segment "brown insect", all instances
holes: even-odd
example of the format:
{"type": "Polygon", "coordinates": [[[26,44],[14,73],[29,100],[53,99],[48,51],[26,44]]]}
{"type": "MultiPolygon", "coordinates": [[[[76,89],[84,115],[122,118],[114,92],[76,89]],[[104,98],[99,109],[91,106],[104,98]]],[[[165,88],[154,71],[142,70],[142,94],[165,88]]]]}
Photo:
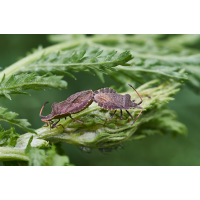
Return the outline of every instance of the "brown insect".
{"type": "Polygon", "coordinates": [[[52,106],[52,113],[46,116],[42,116],[41,114],[44,107],[48,102],[45,102],[42,108],[41,109],[39,116],[42,118],[41,120],[47,123],[47,127],[50,123],[50,129],[55,127],[58,128],[59,124],[57,127],[56,125],[60,120],[60,118],[65,118],[68,116],[75,121],[80,123],[84,124],[83,122],[72,118],[71,114],[74,114],[79,112],[87,108],[93,101],[93,91],[91,90],[86,90],[88,91],[84,91],[76,93],[72,95],[66,100],[59,103],[53,103],[52,106]],[[54,119],[59,119],[58,121],[54,123],[52,120],[54,119]]]}
{"type": "Polygon", "coordinates": [[[121,121],[122,119],[122,109],[125,109],[126,111],[130,116],[133,120],[133,116],[129,113],[128,109],[133,108],[137,108],[141,109],[141,111],[131,125],[133,125],[137,119],[140,115],[143,110],[143,108],[138,106],[139,105],[143,102],[141,97],[135,89],[129,83],[128,85],[134,89],[140,98],[142,100],[138,103],[135,103],[135,100],[131,100],[131,96],[129,94],[121,95],[117,93],[114,89],[108,88],[103,88],[94,92],[94,102],[98,103],[99,106],[107,110],[115,110],[114,114],[111,116],[110,120],[106,121],[105,121],[104,125],[109,121],[111,121],[115,114],[117,110],[120,110],[121,114],[121,121]]]}

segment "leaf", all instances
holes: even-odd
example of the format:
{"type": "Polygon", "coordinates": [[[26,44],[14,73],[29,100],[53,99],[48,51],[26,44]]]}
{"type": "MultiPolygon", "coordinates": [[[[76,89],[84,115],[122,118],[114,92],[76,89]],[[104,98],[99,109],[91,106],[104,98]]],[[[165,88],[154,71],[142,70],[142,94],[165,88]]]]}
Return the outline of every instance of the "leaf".
{"type": "Polygon", "coordinates": [[[6,112],[7,108],[0,107],[0,119],[1,121],[5,121],[11,124],[13,124],[21,128],[22,130],[34,133],[36,132],[32,129],[27,127],[31,125],[27,120],[28,119],[14,119],[20,114],[18,114],[14,112],[6,112]]]}
{"type": "Polygon", "coordinates": [[[69,165],[69,158],[66,156],[61,156],[56,153],[56,148],[53,144],[50,150],[49,148],[45,153],[45,150],[43,150],[36,148],[32,148],[28,147],[29,149],[28,153],[29,159],[29,165],[32,166],[62,166],[69,165]]]}
{"type": "Polygon", "coordinates": [[[29,94],[22,91],[25,90],[31,89],[35,90],[42,90],[42,87],[51,87],[59,89],[64,88],[68,85],[67,84],[65,81],[61,80],[63,76],[58,76],[52,75],[48,76],[47,74],[43,76],[37,76],[37,75],[33,73],[29,74],[23,73],[19,75],[12,75],[6,79],[5,77],[5,73],[0,83],[0,96],[4,96],[11,100],[11,98],[9,94],[29,94]]]}
{"type": "MultiPolygon", "coordinates": [[[[103,34],[105,35],[93,35],[89,37],[81,35],[81,39],[79,42],[83,44],[84,42],[89,44],[88,50],[91,54],[93,48],[104,50],[102,54],[103,56],[105,51],[108,59],[109,58],[108,54],[111,54],[117,51],[122,52],[129,50],[134,59],[115,68],[120,72],[105,71],[108,75],[121,84],[125,84],[134,80],[138,83],[141,84],[154,79],[159,78],[163,80],[167,80],[170,78],[179,82],[186,81],[186,84],[192,88],[196,92],[200,92],[200,78],[199,74],[200,58],[199,50],[200,40],[200,35],[150,35],[146,34],[134,35],[116,35],[108,34],[110,35],[103,34]],[[181,75],[177,72],[184,71],[181,75]],[[125,66],[129,63],[129,67],[125,66]]],[[[51,41],[68,41],[72,42],[77,40],[76,36],[70,35],[54,35],[51,37],[51,41]]]]}
{"type": "Polygon", "coordinates": [[[29,161],[28,155],[31,150],[34,149],[45,148],[49,148],[49,142],[46,141],[42,139],[38,139],[37,136],[30,133],[28,133],[20,135],[16,133],[11,129],[5,131],[3,128],[0,133],[0,161],[6,162],[5,165],[15,165],[13,164],[20,165],[27,165],[27,161],[29,161]],[[20,163],[15,163],[16,160],[20,161],[20,163]],[[15,133],[15,135],[12,134],[15,133]]]}
{"type": "Polygon", "coordinates": [[[68,165],[69,163],[69,158],[66,156],[62,156],[57,154],[56,151],[56,147],[52,144],[51,150],[50,148],[47,152],[47,161],[49,166],[61,166],[68,165]]]}
{"type": "Polygon", "coordinates": [[[153,79],[158,78],[165,80],[172,79],[180,82],[184,81],[196,92],[200,92],[200,75],[199,77],[200,69],[200,55],[198,50],[200,42],[200,35],[133,35],[95,35],[88,39],[92,41],[94,46],[103,48],[114,49],[118,49],[118,51],[123,51],[128,49],[134,58],[130,63],[131,67],[119,66],[115,68],[119,70],[118,77],[116,73],[108,71],[108,75],[110,76],[122,84],[122,80],[127,79],[126,83],[134,80],[140,84],[153,79]],[[184,73],[180,74],[177,72],[184,71],[184,73]],[[170,39],[162,39],[168,37],[170,39]]]}
{"type": "Polygon", "coordinates": [[[18,137],[19,139],[19,133],[18,135],[15,131],[15,129],[16,128],[12,127],[8,130],[4,130],[1,126],[0,124],[0,146],[6,146],[6,145],[15,147],[18,137]]]}
{"type": "Polygon", "coordinates": [[[28,155],[29,159],[29,166],[45,166],[46,160],[46,158],[45,151],[41,149],[35,148],[31,148],[29,151],[28,155]]]}
{"type": "Polygon", "coordinates": [[[185,125],[177,121],[177,117],[174,111],[169,110],[164,107],[162,109],[157,111],[158,112],[153,113],[153,118],[147,122],[141,125],[140,127],[132,137],[132,139],[137,138],[139,134],[140,135],[147,136],[157,134],[161,134],[161,135],[165,134],[169,134],[169,133],[175,136],[179,134],[186,135],[187,135],[187,129],[185,125]]]}
{"type": "Polygon", "coordinates": [[[33,140],[33,135],[29,138],[28,143],[26,148],[25,151],[26,154],[30,152],[31,148],[31,143],[33,140]]]}
{"type": "Polygon", "coordinates": [[[113,70],[118,65],[125,65],[128,61],[132,59],[132,57],[129,51],[125,51],[121,53],[115,52],[117,51],[101,50],[98,46],[98,48],[92,46],[86,45],[80,45],[82,46],[70,50],[55,52],[53,52],[48,55],[44,55],[37,60],[26,65],[20,68],[21,71],[25,72],[36,72],[41,74],[49,72],[60,74],[69,73],[70,76],[72,74],[68,71],[77,72],[82,71],[87,72],[91,70],[98,71],[102,73],[106,73],[105,70],[113,70]]]}
{"type": "Polygon", "coordinates": [[[103,83],[105,82],[103,74],[96,70],[95,71],[95,72],[99,78],[103,83]]]}

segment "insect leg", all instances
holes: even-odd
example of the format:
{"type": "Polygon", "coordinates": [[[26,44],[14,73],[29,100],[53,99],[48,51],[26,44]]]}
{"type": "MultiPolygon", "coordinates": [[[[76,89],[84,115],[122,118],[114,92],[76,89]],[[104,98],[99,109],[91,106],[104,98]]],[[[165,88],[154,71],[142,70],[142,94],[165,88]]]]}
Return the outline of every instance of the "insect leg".
{"type": "Polygon", "coordinates": [[[59,119],[58,121],[53,124],[53,121],[52,123],[52,127],[50,128],[54,128],[54,127],[58,128],[58,126],[62,126],[64,131],[64,126],[61,124],[60,123],[57,127],[56,124],[61,120],[59,119]]]}
{"type": "Polygon", "coordinates": [[[85,127],[84,122],[78,120],[71,117],[73,116],[69,115],[69,117],[73,120],[82,124],[83,124],[85,127]]]}
{"type": "Polygon", "coordinates": [[[54,128],[54,127],[58,128],[59,127],[55,125],[61,120],[59,119],[58,121],[51,125],[53,126],[50,128],[54,128]]]}
{"type": "Polygon", "coordinates": [[[47,121],[45,126],[44,124],[44,127],[48,127],[49,125],[49,123],[47,121]]]}
{"type": "Polygon", "coordinates": [[[126,111],[131,117],[133,120],[133,117],[130,113],[130,112],[126,110],[126,111]]]}
{"type": "Polygon", "coordinates": [[[141,107],[136,107],[142,110],[141,111],[136,118],[131,125],[133,125],[142,112],[143,110],[143,108],[141,107]]]}
{"type": "Polygon", "coordinates": [[[122,112],[122,110],[120,110],[121,114],[121,121],[123,119],[122,112]]]}
{"type": "Polygon", "coordinates": [[[41,120],[46,123],[48,124],[44,127],[47,127],[50,122],[44,119],[41,120]]]}
{"type": "Polygon", "coordinates": [[[53,123],[52,119],[50,122],[49,120],[50,129],[50,131],[53,123]]]}
{"type": "Polygon", "coordinates": [[[107,122],[111,121],[115,114],[117,110],[115,110],[115,111],[111,117],[110,120],[106,120],[104,123],[104,126],[107,122]]]}

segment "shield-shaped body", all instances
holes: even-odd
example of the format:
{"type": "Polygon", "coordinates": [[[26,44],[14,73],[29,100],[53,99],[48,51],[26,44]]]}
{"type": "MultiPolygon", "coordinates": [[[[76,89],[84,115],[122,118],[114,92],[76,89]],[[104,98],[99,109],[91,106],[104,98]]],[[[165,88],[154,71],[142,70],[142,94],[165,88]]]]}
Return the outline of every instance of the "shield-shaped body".
{"type": "Polygon", "coordinates": [[[41,113],[43,109],[47,102],[44,104],[40,112],[40,117],[42,118],[41,120],[47,123],[47,126],[49,122],[53,126],[49,128],[57,127],[56,124],[60,121],[60,117],[61,118],[69,116],[72,119],[78,122],[83,124],[84,123],[80,121],[72,118],[71,115],[79,112],[87,108],[93,101],[93,91],[91,90],[86,90],[88,91],[84,91],[76,93],[72,95],[64,101],[57,103],[52,104],[52,113],[46,116],[42,116],[41,113]],[[54,119],[59,119],[59,121],[58,121],[53,124],[52,120],[54,119]]]}
{"type": "Polygon", "coordinates": [[[91,90],[86,90],[88,91],[84,91],[76,93],[72,95],[66,100],[59,103],[53,103],[52,108],[52,113],[50,114],[50,116],[53,112],[54,118],[59,118],[67,116],[69,116],[69,114],[74,114],[79,112],[87,108],[93,101],[93,91],[91,90]]]}
{"type": "Polygon", "coordinates": [[[131,101],[131,96],[128,94],[122,95],[117,93],[114,89],[108,88],[103,88],[94,92],[94,102],[98,103],[99,106],[107,110],[111,110],[124,109],[126,110],[135,107],[137,107],[137,104],[131,101]]]}
{"type": "Polygon", "coordinates": [[[133,120],[133,116],[128,112],[128,109],[133,108],[137,108],[141,109],[141,111],[132,124],[132,126],[141,113],[143,109],[144,108],[137,106],[140,105],[142,103],[142,99],[136,90],[129,84],[129,86],[133,88],[139,96],[141,100],[139,103],[135,103],[134,101],[136,100],[131,100],[131,96],[128,94],[122,95],[117,93],[114,89],[108,88],[103,88],[94,92],[94,98],[93,96],[94,102],[95,102],[101,107],[107,110],[115,110],[114,114],[111,116],[110,120],[106,121],[104,124],[112,119],[116,112],[116,110],[120,110],[121,112],[121,120],[122,118],[122,109],[125,109],[126,111],[131,117],[133,120]]]}

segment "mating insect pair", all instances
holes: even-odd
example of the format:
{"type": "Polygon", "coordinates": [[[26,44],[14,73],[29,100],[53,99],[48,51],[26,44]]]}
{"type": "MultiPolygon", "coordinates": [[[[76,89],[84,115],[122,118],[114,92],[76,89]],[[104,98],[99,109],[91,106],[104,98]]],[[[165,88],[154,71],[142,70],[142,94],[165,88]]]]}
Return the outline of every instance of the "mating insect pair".
{"type": "Polygon", "coordinates": [[[131,100],[131,96],[128,94],[122,95],[117,93],[114,89],[108,88],[103,88],[94,92],[90,90],[79,92],[70,96],[67,100],[64,101],[59,103],[53,103],[52,106],[52,113],[46,116],[42,116],[41,114],[43,109],[47,102],[45,102],[45,103],[41,109],[40,114],[41,120],[47,123],[47,127],[50,123],[50,129],[55,127],[58,128],[57,124],[60,120],[60,118],[65,118],[69,116],[71,119],[77,122],[84,124],[83,122],[72,118],[71,114],[74,114],[79,112],[87,108],[93,101],[98,104],[98,105],[104,109],[109,110],[115,110],[114,113],[108,121],[105,121],[104,125],[113,118],[116,113],[117,110],[120,110],[121,114],[121,121],[122,119],[122,108],[123,110],[124,108],[133,120],[133,116],[129,113],[128,109],[132,108],[136,108],[141,109],[141,111],[131,125],[135,124],[134,123],[140,115],[143,110],[143,108],[138,106],[142,103],[142,98],[141,97],[135,89],[129,84],[128,85],[134,89],[140,98],[141,100],[139,103],[135,103],[135,100],[131,100]],[[52,119],[58,119],[58,121],[53,123],[52,119]]]}

